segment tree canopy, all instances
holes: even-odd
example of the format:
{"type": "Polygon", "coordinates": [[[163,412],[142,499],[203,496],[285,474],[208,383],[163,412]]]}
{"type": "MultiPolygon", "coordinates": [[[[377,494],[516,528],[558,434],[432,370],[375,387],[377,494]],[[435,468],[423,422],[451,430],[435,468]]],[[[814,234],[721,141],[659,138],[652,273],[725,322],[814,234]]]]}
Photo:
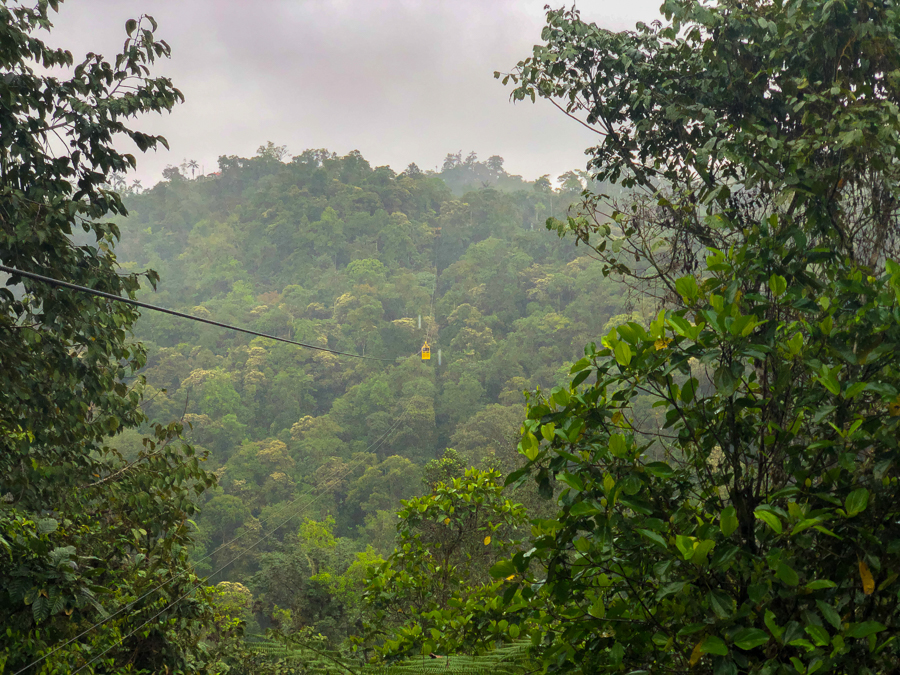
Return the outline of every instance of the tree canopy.
{"type": "MultiPolygon", "coordinates": [[[[146,352],[131,336],[138,313],[129,306],[52,287],[11,273],[0,290],[0,620],[0,662],[10,673],[32,665],[60,671],[172,667],[195,669],[216,661],[215,651],[196,648],[214,615],[203,594],[169,605],[197,581],[187,564],[191,517],[196,511],[195,497],[215,480],[201,469],[193,449],[179,440],[179,423],[154,425],[128,462],[116,448],[115,436],[146,421],[140,405],[144,382],[133,375],[146,363],[146,352]],[[163,618],[136,637],[137,630],[154,615],[163,618]]],[[[113,248],[120,231],[108,218],[127,214],[120,196],[107,185],[112,174],[135,166],[135,158],[118,150],[117,140],[127,136],[143,151],[166,142],[132,128],[131,120],[141,112],[167,112],[183,97],[167,78],[152,77],[150,67],[170,49],[155,37],[156,24],[151,17],[127,21],[125,48],[112,64],[94,53],[76,65],[70,52],[48,47],[35,33],[48,28],[56,2],[43,2],[32,8],[4,2],[0,10],[0,260],[6,266],[66,280],[115,295],[133,297],[140,283],[138,274],[120,274],[113,248]],[[71,67],[63,80],[55,75],[71,67]]]]}
{"type": "MultiPolygon", "coordinates": [[[[900,68],[896,10],[891,4],[858,2],[722,2],[712,5],[694,0],[669,0],[662,5],[667,23],[638,24],[634,31],[612,32],[583,21],[576,9],[551,11],[535,53],[502,78],[517,85],[512,98],[548,97],[598,133],[599,143],[590,150],[590,169],[596,178],[643,188],[648,200],[629,222],[642,236],[624,245],[629,255],[660,264],[664,259],[687,273],[696,262],[696,246],[728,248],[737,230],[773,214],[804,222],[811,245],[835,246],[862,264],[879,267],[887,256],[898,257],[897,212],[898,177],[895,157],[900,139],[897,114],[900,68]],[[668,232],[669,245],[660,251],[652,248],[668,232]],[[718,225],[723,217],[736,226],[718,225]],[[658,190],[669,200],[658,200],[658,190]]],[[[580,237],[590,232],[577,227],[580,237]]]]}
{"type": "Polygon", "coordinates": [[[545,97],[599,133],[587,170],[528,181],[505,172],[503,157],[449,152],[440,171],[372,166],[362,154],[261,144],[254,157],[221,156],[217,172],[204,176],[194,160],[166,168],[163,181],[145,189],[124,179],[137,160],[119,149],[128,137],[143,151],[166,142],[132,128],[138,114],[169,111],[182,98],[171,82],[150,72],[170,53],[150,16],[126,23],[124,52],[110,62],[92,54],[82,63],[38,40],[57,3],[0,6],[0,263],[105,291],[332,350],[378,357],[353,359],[213,327],[46,285],[12,273],[0,292],[0,669],[99,672],[285,672],[349,659],[390,661],[436,651],[475,654],[515,643],[549,672],[872,673],[897,671],[900,372],[900,269],[897,247],[900,15],[890,3],[666,0],[664,21],[615,34],[584,21],[576,10],[549,10],[541,44],[505,78],[515,99],[545,97]],[[295,662],[278,662],[260,639],[265,630],[295,662]],[[426,339],[435,356],[419,356],[426,339]]]}
{"type": "Polygon", "coordinates": [[[892,6],[861,3],[705,3],[676,0],[663,5],[668,22],[616,34],[582,22],[576,11],[550,11],[542,45],[510,75],[518,100],[528,95],[560,99],[563,108],[599,128],[601,143],[590,151],[596,176],[640,188],[632,201],[597,195],[586,199],[582,217],[548,225],[562,234],[572,231],[604,260],[604,269],[656,284],[659,313],[652,322],[618,322],[573,368],[570,384],[535,394],[519,447],[531,464],[511,476],[513,483],[531,473],[545,493],[561,483],[556,517],[536,522],[532,548],[494,566],[495,578],[512,577],[503,599],[541,647],[545,664],[555,670],[586,672],[887,672],[897,668],[896,521],[897,488],[898,330],[900,323],[900,269],[895,257],[898,25],[899,16],[892,6]],[[654,415],[638,415],[637,403],[652,404],[654,415]]]}

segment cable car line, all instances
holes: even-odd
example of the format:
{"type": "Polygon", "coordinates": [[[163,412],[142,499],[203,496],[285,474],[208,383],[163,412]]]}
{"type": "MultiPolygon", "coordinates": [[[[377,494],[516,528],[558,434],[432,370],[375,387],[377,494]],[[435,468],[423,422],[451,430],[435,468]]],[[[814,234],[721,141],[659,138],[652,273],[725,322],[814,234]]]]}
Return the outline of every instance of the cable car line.
{"type": "MultiPolygon", "coordinates": [[[[423,361],[431,361],[431,348],[427,339],[432,337],[432,332],[437,326],[434,307],[438,274],[437,261],[437,241],[434,247],[434,277],[430,311],[432,320],[432,324],[427,330],[423,346],[420,348],[419,353],[423,361]]],[[[419,317],[420,327],[421,329],[421,314],[419,317]]]]}
{"type": "MultiPolygon", "coordinates": [[[[186,598],[209,579],[218,574],[248,553],[258,545],[269,538],[282,527],[302,513],[320,498],[321,493],[307,503],[299,510],[258,540],[246,548],[234,558],[213,572],[172,603],[169,604],[126,636],[74,672],[78,672],[91,664],[115,646],[119,645],[161,614],[169,607],[173,607],[186,598]]],[[[163,582],[100,621],[87,628],[79,634],[12,674],[18,675],[33,667],[100,626],[131,608],[140,601],[188,573],[185,571],[163,582]]],[[[363,451],[363,455],[378,449],[406,417],[412,404],[410,400],[403,412],[386,432],[363,451]]],[[[364,461],[366,457],[362,457],[354,463],[348,464],[343,472],[335,471],[326,480],[325,487],[330,487],[354,470],[364,461]]],[[[315,488],[311,487],[292,501],[262,521],[264,523],[283,513],[300,500],[310,494],[315,488]]],[[[194,565],[207,559],[247,535],[249,531],[222,545],[202,558],[194,561],[194,565]]]]}
{"type": "Polygon", "coordinates": [[[0,264],[0,271],[42,282],[54,286],[86,293],[107,299],[166,314],[252,335],[311,349],[348,357],[394,363],[396,359],[383,358],[352,353],[335,350],[320,346],[298,342],[285,338],[267,334],[184,313],[128,298],[115,295],[31,272],[23,271],[0,264]]]}

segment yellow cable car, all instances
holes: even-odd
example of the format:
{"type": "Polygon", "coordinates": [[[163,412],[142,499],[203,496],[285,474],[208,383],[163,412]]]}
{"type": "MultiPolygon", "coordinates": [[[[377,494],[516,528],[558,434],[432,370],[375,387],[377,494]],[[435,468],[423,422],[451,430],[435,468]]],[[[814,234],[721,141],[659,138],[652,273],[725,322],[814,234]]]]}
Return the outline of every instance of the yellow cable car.
{"type": "Polygon", "coordinates": [[[421,350],[421,354],[422,360],[430,360],[431,356],[431,349],[426,340],[424,345],[421,350]]]}

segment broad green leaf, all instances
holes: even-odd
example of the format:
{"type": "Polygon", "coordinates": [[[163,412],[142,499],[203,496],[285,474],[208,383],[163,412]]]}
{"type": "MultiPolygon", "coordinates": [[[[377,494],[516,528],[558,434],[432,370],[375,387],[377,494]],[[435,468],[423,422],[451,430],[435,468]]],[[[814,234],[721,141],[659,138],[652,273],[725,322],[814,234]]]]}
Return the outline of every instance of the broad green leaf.
{"type": "Polygon", "coordinates": [[[803,336],[800,332],[796,332],[787,342],[788,348],[791,354],[795,356],[799,354],[803,346],[803,336]]]}
{"type": "Polygon", "coordinates": [[[603,481],[603,486],[604,492],[609,496],[615,487],[615,479],[609,474],[605,474],[603,481]]]}
{"type": "Polygon", "coordinates": [[[817,517],[818,518],[804,519],[802,520],[795,525],[791,531],[792,536],[800,533],[811,527],[813,527],[822,522],[822,519],[817,517]]]}
{"type": "Polygon", "coordinates": [[[523,436],[520,444],[522,453],[530,460],[534,460],[539,453],[539,444],[535,435],[531,432],[527,432],[523,436]]]}
{"type": "Polygon", "coordinates": [[[39,594],[35,597],[32,607],[32,612],[35,623],[40,623],[46,620],[50,615],[51,604],[46,596],[39,594]]]}
{"type": "Polygon", "coordinates": [[[685,403],[690,403],[694,398],[699,385],[697,378],[689,378],[684,384],[681,389],[680,396],[681,400],[685,403]]]}
{"type": "Polygon", "coordinates": [[[652,462],[645,465],[644,467],[647,473],[659,478],[669,478],[674,476],[674,472],[668,464],[664,462],[652,462]]]}
{"type": "Polygon", "coordinates": [[[764,616],[764,623],[776,640],[780,640],[783,633],[783,629],[777,623],[775,615],[772,611],[767,609],[764,616]]]}
{"type": "Polygon", "coordinates": [[[854,516],[865,510],[868,504],[869,492],[866,488],[859,488],[849,494],[845,502],[845,510],[848,516],[854,516]]]}
{"type": "Polygon", "coordinates": [[[743,628],[734,635],[733,641],[736,646],[743,650],[750,650],[762,645],[769,641],[770,637],[765,631],[755,628],[743,628]]]}
{"type": "Polygon", "coordinates": [[[769,279],[768,285],[773,294],[774,297],[779,297],[786,291],[787,283],[785,278],[774,273],[769,279]]]}
{"type": "Polygon", "coordinates": [[[820,370],[819,376],[816,379],[831,393],[836,396],[840,394],[841,389],[840,384],[837,378],[837,372],[841,369],[838,367],[831,369],[824,365],[820,370]]]}
{"type": "Polygon", "coordinates": [[[652,505],[648,502],[635,496],[628,496],[622,495],[617,500],[624,506],[638,513],[645,515],[651,515],[653,511],[652,505]]]}
{"type": "Polygon", "coordinates": [[[807,625],[804,629],[810,637],[815,645],[822,646],[830,644],[830,637],[827,630],[821,626],[813,624],[811,625],[807,625]]]}
{"type": "Polygon", "coordinates": [[[627,446],[625,438],[620,434],[612,434],[609,439],[609,450],[615,457],[624,458],[627,453],[627,446]]]}
{"type": "Polygon", "coordinates": [[[815,650],[815,646],[805,638],[798,638],[790,641],[788,644],[794,647],[800,647],[804,648],[808,652],[815,650]]]}
{"type": "Polygon", "coordinates": [[[504,579],[517,573],[517,568],[510,560],[501,560],[492,566],[489,572],[491,576],[496,579],[504,579]]]}
{"type": "Polygon", "coordinates": [[[574,374],[584,370],[591,365],[591,361],[588,357],[584,357],[574,363],[570,369],[570,374],[574,374]]]}
{"type": "Polygon", "coordinates": [[[558,475],[558,479],[568,485],[575,490],[580,492],[584,490],[584,485],[582,477],[578,474],[567,472],[563,472],[558,475]]]}
{"type": "Polygon", "coordinates": [[[691,562],[698,565],[702,565],[706,563],[707,556],[711,552],[715,545],[714,540],[702,540],[695,548],[692,556],[691,557],[691,562]]]}
{"type": "Polygon", "coordinates": [[[866,389],[868,383],[861,381],[850,385],[844,393],[844,397],[848,399],[852,399],[866,389]]]}
{"type": "Polygon", "coordinates": [[[638,529],[637,531],[641,534],[649,539],[665,550],[668,546],[665,540],[662,536],[657,533],[650,530],[644,529],[638,529]]]}
{"type": "Polygon", "coordinates": [[[776,570],[776,576],[782,581],[789,586],[797,586],[799,583],[799,577],[796,571],[783,561],[778,563],[776,570]]]}
{"type": "Polygon", "coordinates": [[[722,656],[727,655],[728,651],[727,644],[717,636],[708,635],[702,642],[701,651],[703,653],[709,653],[722,656]]]}
{"type": "Polygon", "coordinates": [[[764,522],[777,534],[782,534],[782,525],[778,516],[771,511],[758,508],[754,513],[756,518],[764,522]]]}
{"type": "Polygon", "coordinates": [[[53,518],[48,517],[39,519],[35,522],[37,530],[40,534],[48,534],[57,530],[59,525],[58,521],[53,518]]]}
{"type": "Polygon", "coordinates": [[[756,316],[750,315],[745,315],[737,318],[733,321],[729,329],[732,335],[739,336],[747,337],[759,323],[756,316]]]}
{"type": "Polygon", "coordinates": [[[551,422],[541,426],[541,434],[544,439],[549,442],[553,440],[555,432],[555,425],[551,422]]]}
{"type": "Polygon", "coordinates": [[[575,503],[570,510],[570,515],[575,517],[596,515],[602,511],[589,502],[583,501],[575,503]]]}
{"type": "Polygon", "coordinates": [[[667,321],[678,334],[685,337],[689,336],[691,329],[691,324],[681,316],[676,314],[667,315],[667,321]]]}
{"type": "Polygon", "coordinates": [[[555,387],[551,395],[551,401],[561,408],[565,408],[568,404],[570,400],[570,395],[568,391],[565,387],[555,387]]]}
{"type": "Polygon", "coordinates": [[[616,642],[610,650],[610,655],[614,664],[618,665],[623,661],[625,650],[624,646],[620,643],[616,642]]]}
{"type": "Polygon", "coordinates": [[[682,535],[676,535],[676,545],[684,560],[688,560],[693,556],[695,540],[690,537],[682,535]]]}
{"type": "Polygon", "coordinates": [[[720,528],[724,537],[728,537],[738,528],[738,520],[736,514],[736,510],[733,506],[729,506],[722,510],[720,517],[720,528]]]}
{"type": "Polygon", "coordinates": [[[849,638],[864,638],[876,633],[886,630],[886,626],[876,621],[867,621],[863,622],[852,624],[846,634],[849,638]]]}
{"type": "Polygon", "coordinates": [[[699,288],[696,280],[691,274],[678,279],[675,283],[676,291],[687,301],[691,301],[698,297],[699,293],[699,288]]]}
{"type": "Polygon", "coordinates": [[[680,593],[687,584],[684,582],[670,582],[670,583],[663,585],[659,590],[657,594],[657,599],[661,599],[669,595],[680,593]]]}
{"type": "Polygon", "coordinates": [[[735,601],[728,594],[721,590],[712,590],[707,595],[710,606],[718,619],[723,620],[730,618],[733,613],[735,606],[735,601]]]}
{"type": "Polygon", "coordinates": [[[571,382],[571,386],[574,388],[583,383],[593,372],[589,370],[583,370],[574,377],[571,382]]]}
{"type": "Polygon", "coordinates": [[[841,618],[837,611],[828,603],[822,600],[816,600],[816,604],[825,620],[834,628],[840,630],[841,626],[841,618]]]}
{"type": "Polygon", "coordinates": [[[633,354],[629,345],[625,342],[619,341],[614,348],[614,355],[617,362],[622,366],[628,366],[632,360],[633,354]]]}
{"type": "Polygon", "coordinates": [[[733,394],[739,382],[732,374],[730,367],[726,366],[721,366],[715,370],[713,380],[718,393],[722,396],[727,397],[733,394]]]}

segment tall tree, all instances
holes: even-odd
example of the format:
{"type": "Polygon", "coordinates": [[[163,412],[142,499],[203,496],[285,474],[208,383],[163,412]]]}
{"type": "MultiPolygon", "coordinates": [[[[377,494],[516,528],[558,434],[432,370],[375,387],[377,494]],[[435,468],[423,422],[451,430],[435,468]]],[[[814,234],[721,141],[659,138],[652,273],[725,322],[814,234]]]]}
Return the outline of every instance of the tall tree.
{"type": "Polygon", "coordinates": [[[471,616],[462,617],[459,611],[465,598],[475,596],[493,586],[487,572],[497,558],[515,548],[517,531],[524,524],[524,507],[503,497],[499,471],[472,469],[463,474],[432,485],[431,494],[401,502],[395,551],[386,560],[371,568],[365,599],[372,609],[374,622],[368,629],[374,636],[394,633],[383,644],[381,651],[390,656],[426,653],[435,649],[435,625],[440,625],[452,639],[464,642],[471,627],[467,625],[471,616]]]}
{"type": "MultiPolygon", "coordinates": [[[[144,348],[129,337],[138,313],[130,306],[58,288],[11,273],[0,291],[0,622],[0,663],[12,673],[41,658],[50,671],[116,671],[127,666],[158,671],[167,668],[197,670],[211,657],[195,649],[208,608],[202,599],[166,604],[187,591],[194,580],[186,565],[193,492],[211,484],[213,477],[201,470],[191,448],[180,443],[177,424],[158,428],[130,464],[113,448],[115,434],[144,421],[140,406],[143,379],[129,379],[145,362],[144,348]],[[137,629],[158,612],[158,619],[137,633],[137,629]]],[[[132,128],[129,121],[140,113],[169,111],[183,97],[168,79],[150,77],[150,66],[170,49],[153,35],[157,25],[151,17],[127,21],[125,48],[112,64],[92,53],[76,65],[71,52],[48,47],[35,33],[51,27],[49,12],[59,5],[52,0],[31,7],[4,2],[0,8],[0,262],[8,267],[47,275],[116,295],[132,297],[139,287],[138,275],[119,275],[113,249],[119,230],[105,217],[126,214],[120,196],[107,188],[111,176],[134,167],[136,158],[117,149],[120,136],[129,137],[142,152],[166,141],[132,128]],[[53,75],[74,66],[65,80],[53,75]]]]}
{"type": "MultiPolygon", "coordinates": [[[[900,50],[896,14],[892,5],[857,1],[822,3],[811,0],[766,3],[729,1],[711,7],[693,0],[670,0],[663,5],[669,23],[638,24],[635,31],[612,32],[581,20],[577,10],[549,12],[541,46],[512,73],[495,75],[517,84],[513,98],[546,97],[599,134],[589,164],[595,178],[634,188],[644,198],[615,214],[615,219],[636,235],[601,253],[610,269],[659,281],[672,293],[659,274],[680,274],[697,268],[705,246],[728,247],[745,227],[772,213],[804,222],[810,244],[833,247],[874,268],[900,253],[900,231],[897,227],[900,170],[892,158],[900,145],[898,70],[900,50]]],[[[604,240],[610,207],[595,200],[587,204],[587,220],[573,220],[565,227],[585,241],[604,240]]]]}
{"type": "Polygon", "coordinates": [[[888,673],[900,668],[897,570],[900,438],[900,266],[889,258],[897,253],[897,152],[900,139],[900,13],[885,3],[758,2],[671,0],[663,5],[669,23],[616,34],[582,22],[576,11],[550,11],[542,45],[509,77],[520,83],[514,95],[559,98],[569,114],[580,114],[603,135],[590,163],[598,178],[638,188],[637,202],[605,222],[595,209],[604,198],[587,203],[589,220],[572,219],[559,230],[573,230],[604,259],[608,270],[655,280],[667,291],[668,308],[647,326],[633,321],[616,327],[573,366],[571,383],[532,398],[520,446],[540,487],[549,495],[556,479],[563,488],[556,518],[536,523],[534,548],[494,567],[495,578],[511,580],[503,600],[544,646],[547,666],[579,672],[766,673],[888,673]],[[664,420],[639,412],[648,402],[664,412],[664,420]]]}

